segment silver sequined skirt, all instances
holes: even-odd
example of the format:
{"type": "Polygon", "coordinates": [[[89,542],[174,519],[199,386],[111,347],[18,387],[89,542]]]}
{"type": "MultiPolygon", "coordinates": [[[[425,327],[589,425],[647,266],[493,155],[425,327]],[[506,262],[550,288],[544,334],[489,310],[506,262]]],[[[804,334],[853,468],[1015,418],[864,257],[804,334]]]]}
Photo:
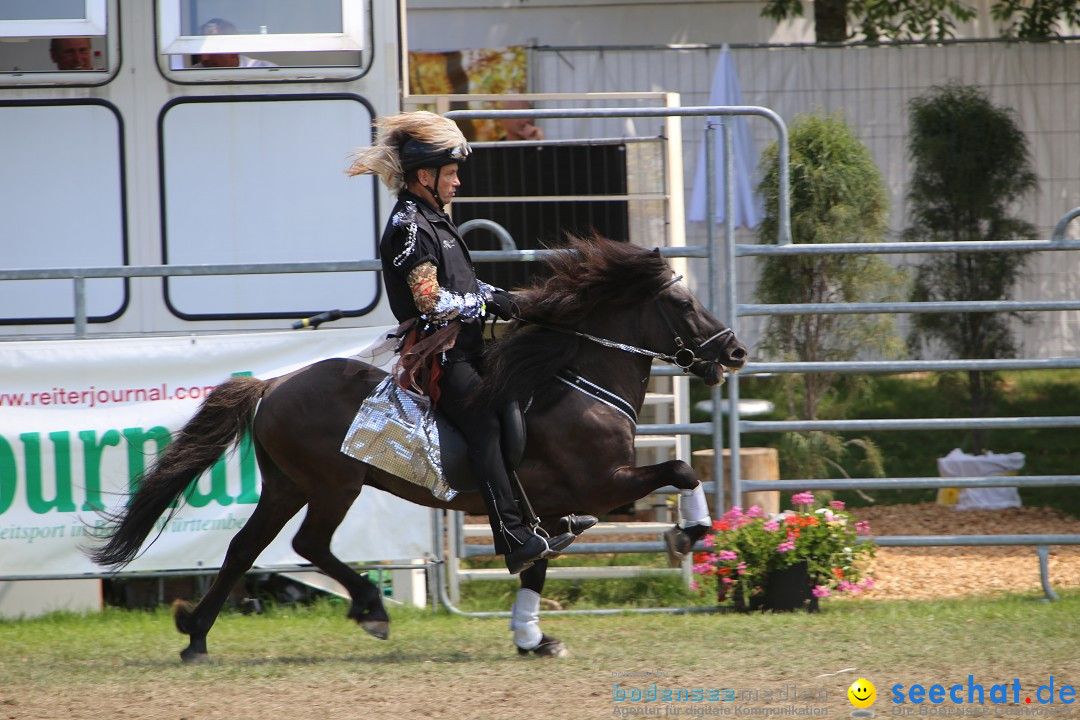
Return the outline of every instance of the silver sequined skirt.
{"type": "Polygon", "coordinates": [[[427,489],[439,500],[450,501],[457,493],[446,482],[443,474],[438,429],[429,398],[401,389],[389,375],[372,392],[362,404],[347,432],[340,451],[349,456],[427,489]]]}

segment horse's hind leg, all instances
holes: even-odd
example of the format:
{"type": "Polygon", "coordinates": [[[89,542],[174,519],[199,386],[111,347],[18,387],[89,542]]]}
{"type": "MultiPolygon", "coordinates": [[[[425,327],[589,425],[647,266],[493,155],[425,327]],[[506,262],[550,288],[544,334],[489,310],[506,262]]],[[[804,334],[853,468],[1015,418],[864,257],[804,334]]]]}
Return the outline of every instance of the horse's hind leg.
{"type": "Polygon", "coordinates": [[[319,492],[310,499],[306,517],[293,541],[293,549],[347,589],[352,599],[351,606],[347,616],[361,624],[364,630],[380,639],[387,639],[389,632],[389,619],[382,602],[382,596],[377,586],[341,561],[331,552],[330,545],[333,533],[340,524],[362,488],[363,482],[338,482],[324,477],[319,486],[319,492]]]}
{"type": "Polygon", "coordinates": [[[251,567],[257,557],[276,536],[284,526],[303,506],[306,500],[301,492],[281,470],[266,460],[260,452],[260,467],[263,477],[263,490],[259,501],[250,518],[232,540],[221,568],[212,585],[196,606],[179,600],[174,606],[174,617],[177,629],[190,637],[189,646],[179,654],[186,663],[207,657],[206,637],[234,585],[251,567]]]}

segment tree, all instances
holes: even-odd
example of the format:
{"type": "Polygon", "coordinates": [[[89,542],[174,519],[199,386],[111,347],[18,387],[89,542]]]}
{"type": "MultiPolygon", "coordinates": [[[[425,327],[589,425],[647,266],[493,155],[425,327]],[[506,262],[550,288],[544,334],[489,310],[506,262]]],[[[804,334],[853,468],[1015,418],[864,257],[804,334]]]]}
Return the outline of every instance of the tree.
{"type": "MultiPolygon", "coordinates": [[[[830,116],[798,115],[789,132],[792,236],[797,243],[845,243],[882,241],[887,231],[888,197],[882,177],[865,146],[859,143],[839,113],[830,116]]],[[[761,259],[757,297],[763,303],[810,303],[886,301],[900,296],[905,276],[878,255],[855,255],[766,256],[761,259]]],[[[846,361],[861,355],[895,356],[901,348],[889,315],[809,314],[769,316],[761,349],[773,357],[806,361],[846,361]]],[[[784,376],[788,416],[814,420],[823,415],[842,415],[845,402],[867,388],[865,381],[826,372],[784,376]]],[[[785,455],[785,472],[802,470],[796,477],[822,477],[828,466],[839,467],[851,443],[825,433],[787,437],[781,450],[785,455]]],[[[766,200],[765,217],[758,230],[759,242],[768,242],[776,236],[779,202],[779,163],[775,143],[763,153],[763,178],[758,189],[766,200]]],[[[877,455],[869,441],[857,440],[873,460],[877,455]]]]}
{"type": "Polygon", "coordinates": [[[991,8],[991,14],[994,19],[1004,24],[1003,35],[1023,39],[1038,39],[1059,36],[1063,25],[1080,25],[1080,0],[998,0],[991,8]]]}
{"type": "MultiPolygon", "coordinates": [[[[1001,241],[1035,237],[1035,227],[1011,213],[1014,205],[1037,187],[1026,137],[1016,123],[1011,110],[994,106],[983,89],[953,83],[935,88],[910,102],[909,152],[913,163],[913,176],[908,197],[912,223],[903,235],[909,240],[936,241],[1001,241]]],[[[1026,254],[987,252],[932,255],[918,264],[912,294],[913,301],[1008,300],[1025,269],[1026,254]]],[[[936,341],[951,357],[987,359],[1015,357],[1017,347],[1010,321],[1016,313],[914,314],[908,344],[913,349],[931,349],[936,341]]],[[[970,409],[973,417],[985,416],[996,398],[991,376],[978,370],[967,372],[970,409]]],[[[985,444],[982,431],[973,432],[974,452],[980,452],[985,444]]]]}
{"type": "MultiPolygon", "coordinates": [[[[833,43],[850,41],[859,33],[868,41],[915,39],[920,40],[943,39],[954,37],[956,24],[974,19],[977,13],[971,6],[959,0],[814,0],[815,42],[833,43]]],[[[996,0],[991,9],[992,17],[1003,24],[1002,35],[1024,39],[1036,39],[1057,36],[1065,24],[1080,25],[1080,0],[996,0]]],[[[767,0],[761,15],[779,21],[803,15],[803,0],[767,0]]]]}
{"type": "MultiPolygon", "coordinates": [[[[964,22],[975,18],[975,11],[959,0],[815,0],[813,4],[816,43],[836,43],[850,41],[858,32],[871,42],[887,39],[945,39],[953,36],[956,22],[964,22]]],[[[767,0],[761,14],[777,21],[803,16],[803,0],[767,0]]]]}

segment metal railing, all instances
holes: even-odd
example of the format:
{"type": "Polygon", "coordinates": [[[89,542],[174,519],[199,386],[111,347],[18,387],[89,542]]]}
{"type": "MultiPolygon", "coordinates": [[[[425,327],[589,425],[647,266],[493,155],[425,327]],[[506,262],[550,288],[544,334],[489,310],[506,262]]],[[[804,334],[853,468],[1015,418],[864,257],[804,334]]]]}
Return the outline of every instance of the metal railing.
{"type": "MultiPolygon", "coordinates": [[[[741,480],[736,450],[743,432],[861,431],[888,430],[1044,428],[1080,426],[1079,416],[988,418],[967,418],[881,419],[814,421],[741,421],[738,408],[739,380],[737,374],[729,384],[732,449],[731,480],[734,496],[739,497],[741,492],[784,489],[815,490],[888,488],[893,489],[959,487],[1035,487],[1080,485],[1080,475],[1049,475],[949,478],[804,479],[775,482],[741,480]]],[[[1079,207],[1060,218],[1050,241],[863,243],[768,245],[725,245],[729,272],[737,257],[979,252],[1004,252],[1080,250],[1080,242],[1064,238],[1065,227],[1080,215],[1079,207]]],[[[1080,301],[978,301],[915,303],[858,303],[770,305],[736,303],[733,283],[728,288],[735,317],[820,313],[892,313],[1080,310],[1080,301]]],[[[750,365],[742,374],[829,372],[844,373],[895,373],[924,371],[1080,368],[1080,358],[1056,358],[1052,359],[1004,359],[873,362],[778,362],[750,365]]],[[[987,535],[885,536],[874,538],[879,546],[1034,545],[1039,558],[1041,582],[1047,599],[1057,599],[1049,583],[1047,559],[1049,545],[1080,544],[1080,535],[987,535]]]]}

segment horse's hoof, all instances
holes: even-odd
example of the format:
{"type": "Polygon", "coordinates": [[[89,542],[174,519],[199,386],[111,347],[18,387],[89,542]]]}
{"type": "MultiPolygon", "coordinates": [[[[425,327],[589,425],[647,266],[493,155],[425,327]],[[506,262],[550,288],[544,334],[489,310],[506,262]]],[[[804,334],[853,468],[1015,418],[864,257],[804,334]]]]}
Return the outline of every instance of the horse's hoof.
{"type": "Polygon", "coordinates": [[[389,621],[382,621],[366,620],[361,622],[362,628],[371,635],[381,640],[386,640],[389,636],[389,621]]]}
{"type": "Polygon", "coordinates": [[[676,567],[681,564],[686,554],[692,548],[692,543],[688,535],[680,528],[676,526],[663,533],[663,537],[667,553],[669,566],[676,567]]]}
{"type": "Polygon", "coordinates": [[[706,525],[693,525],[686,528],[677,525],[662,534],[663,536],[670,566],[674,567],[679,565],[692,550],[695,544],[707,534],[711,528],[706,525]]]}
{"type": "Polygon", "coordinates": [[[180,652],[181,660],[186,664],[193,664],[207,662],[209,661],[209,655],[205,652],[193,651],[191,648],[187,648],[180,652]]]}
{"type": "Polygon", "coordinates": [[[518,656],[527,656],[531,653],[538,657],[553,658],[567,658],[570,654],[564,643],[556,638],[544,634],[541,641],[536,647],[529,650],[517,647],[518,656]]]}

